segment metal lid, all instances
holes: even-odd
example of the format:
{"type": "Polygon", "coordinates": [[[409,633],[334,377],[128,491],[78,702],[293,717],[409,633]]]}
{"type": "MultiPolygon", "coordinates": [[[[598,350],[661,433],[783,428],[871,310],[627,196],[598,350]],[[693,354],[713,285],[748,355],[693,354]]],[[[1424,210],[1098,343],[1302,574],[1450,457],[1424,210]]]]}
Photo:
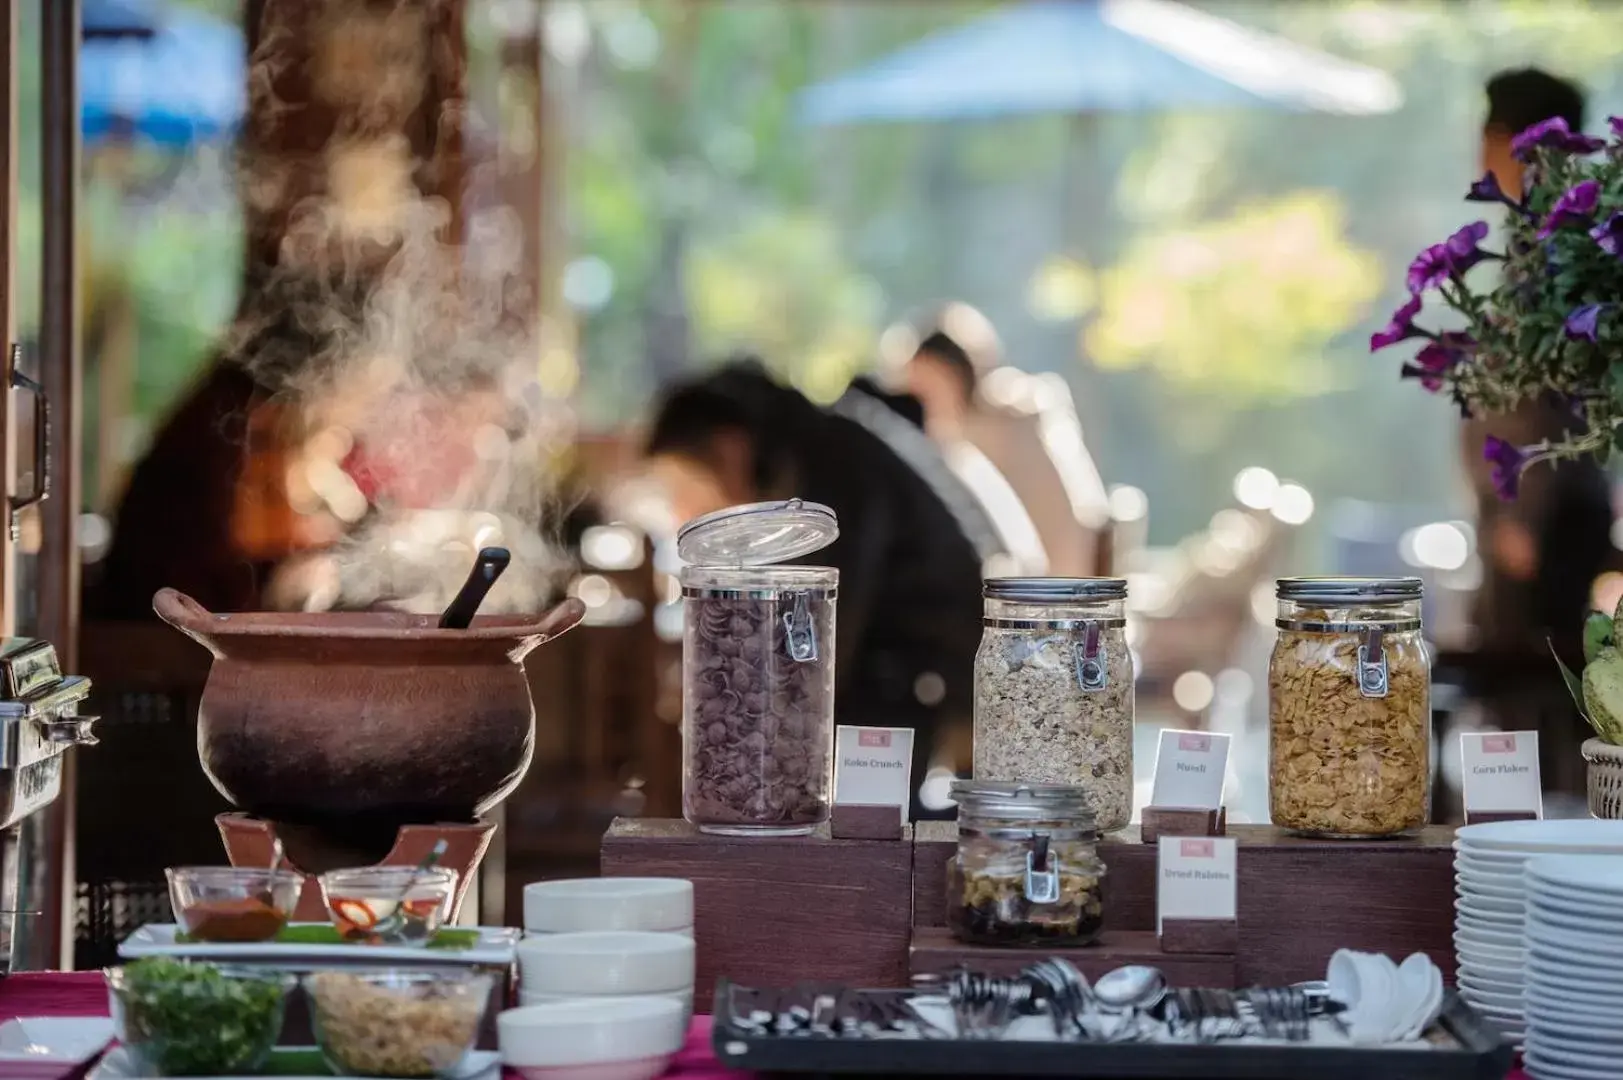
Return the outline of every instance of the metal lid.
{"type": "Polygon", "coordinates": [[[983,584],[983,598],[997,600],[1036,603],[1061,603],[1077,601],[1100,601],[1125,599],[1127,595],[1127,582],[1125,578],[1107,577],[1087,578],[1032,577],[1028,578],[1000,578],[986,579],[983,584]]]}
{"type": "Polygon", "coordinates": [[[1423,581],[1417,577],[1381,578],[1339,577],[1292,577],[1278,579],[1275,593],[1278,600],[1333,606],[1364,603],[1389,603],[1419,600],[1423,594],[1423,581]]]}
{"type": "Polygon", "coordinates": [[[828,506],[796,499],[779,502],[766,502],[732,507],[701,516],[682,526],[677,535],[678,553],[685,563],[701,566],[760,566],[784,562],[818,551],[834,542],[840,535],[836,516],[828,506]]]}
{"type": "Polygon", "coordinates": [[[1059,818],[1071,820],[1082,830],[1095,829],[1095,818],[1082,787],[1074,785],[985,781],[970,779],[956,779],[951,786],[951,799],[971,813],[1017,820],[1052,820],[1059,818]]]}

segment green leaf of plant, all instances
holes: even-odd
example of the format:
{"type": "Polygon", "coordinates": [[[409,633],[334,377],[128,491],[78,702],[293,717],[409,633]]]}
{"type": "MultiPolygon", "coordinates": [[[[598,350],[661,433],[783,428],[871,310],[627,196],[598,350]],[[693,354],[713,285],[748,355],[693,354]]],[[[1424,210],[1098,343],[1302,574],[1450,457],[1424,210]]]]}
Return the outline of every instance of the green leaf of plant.
{"type": "Polygon", "coordinates": [[[1547,644],[1579,713],[1593,727],[1593,721],[1588,717],[1583,698],[1583,687],[1581,678],[1568,667],[1561,659],[1557,653],[1552,640],[1547,639],[1547,644]]]}

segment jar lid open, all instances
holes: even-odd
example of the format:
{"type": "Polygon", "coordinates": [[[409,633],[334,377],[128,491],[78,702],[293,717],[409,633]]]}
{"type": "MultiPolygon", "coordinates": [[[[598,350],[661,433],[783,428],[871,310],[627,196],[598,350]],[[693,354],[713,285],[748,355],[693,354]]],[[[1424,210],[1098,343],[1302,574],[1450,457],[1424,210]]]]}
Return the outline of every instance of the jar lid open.
{"type": "Polygon", "coordinates": [[[1423,581],[1417,577],[1377,578],[1345,577],[1291,577],[1278,579],[1275,593],[1278,600],[1329,606],[1348,604],[1391,603],[1420,600],[1423,594],[1423,581]]]}
{"type": "Polygon", "coordinates": [[[1031,577],[1027,578],[991,578],[983,581],[983,598],[993,600],[1035,603],[1061,603],[1073,601],[1100,601],[1125,599],[1127,592],[1127,582],[1124,578],[1110,577],[1082,578],[1060,577],[1031,577]]]}
{"type": "Polygon", "coordinates": [[[839,534],[837,519],[830,507],[797,499],[778,502],[765,502],[732,507],[706,514],[683,525],[677,535],[678,554],[686,564],[702,566],[761,566],[789,561],[819,550],[834,542],[839,534]]]}
{"type": "Polygon", "coordinates": [[[969,813],[1015,820],[1052,820],[1060,818],[1074,820],[1081,829],[1093,829],[1095,819],[1083,788],[1075,785],[987,781],[971,779],[956,779],[951,784],[951,798],[969,813]]]}

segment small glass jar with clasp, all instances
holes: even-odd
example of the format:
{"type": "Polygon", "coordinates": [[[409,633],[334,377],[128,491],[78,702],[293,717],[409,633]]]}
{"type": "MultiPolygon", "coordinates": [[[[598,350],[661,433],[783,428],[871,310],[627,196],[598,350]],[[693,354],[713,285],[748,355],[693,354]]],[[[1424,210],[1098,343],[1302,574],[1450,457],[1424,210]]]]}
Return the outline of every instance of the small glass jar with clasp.
{"type": "Polygon", "coordinates": [[[946,920],[955,937],[967,943],[1024,946],[1073,946],[1091,943],[1102,928],[1104,865],[1097,853],[1098,832],[1084,792],[1076,786],[987,782],[958,779],[951,793],[958,806],[958,849],[946,872],[946,920]]]}

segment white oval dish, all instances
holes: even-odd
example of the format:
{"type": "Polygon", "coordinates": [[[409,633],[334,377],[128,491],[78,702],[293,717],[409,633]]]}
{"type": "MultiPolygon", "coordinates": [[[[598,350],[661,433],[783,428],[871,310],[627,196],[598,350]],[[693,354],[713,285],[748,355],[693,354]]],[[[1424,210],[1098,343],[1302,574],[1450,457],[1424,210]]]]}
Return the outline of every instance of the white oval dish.
{"type": "Polygon", "coordinates": [[[502,1062],[529,1080],[649,1080],[662,1074],[685,1041],[686,1029],[680,1004],[667,997],[614,997],[525,1006],[503,1012],[496,1019],[502,1062]]]}
{"type": "Polygon", "coordinates": [[[517,944],[521,988],[530,992],[572,995],[622,995],[692,990],[695,978],[695,944],[692,938],[680,934],[634,931],[604,931],[550,934],[527,938],[517,944]]]}
{"type": "Polygon", "coordinates": [[[688,932],[690,937],[694,918],[693,886],[690,880],[674,878],[608,877],[534,882],[523,887],[524,929],[532,933],[550,933],[617,930],[663,932],[688,932]]]}

